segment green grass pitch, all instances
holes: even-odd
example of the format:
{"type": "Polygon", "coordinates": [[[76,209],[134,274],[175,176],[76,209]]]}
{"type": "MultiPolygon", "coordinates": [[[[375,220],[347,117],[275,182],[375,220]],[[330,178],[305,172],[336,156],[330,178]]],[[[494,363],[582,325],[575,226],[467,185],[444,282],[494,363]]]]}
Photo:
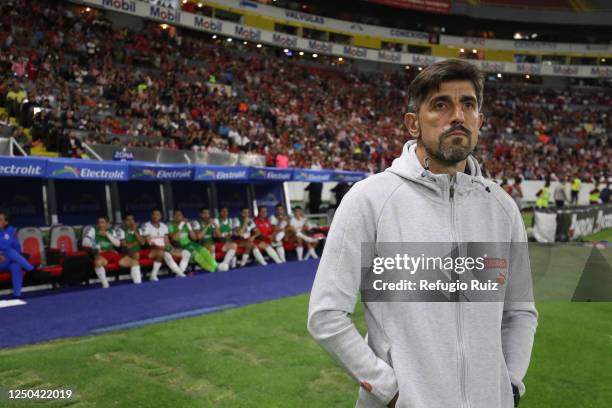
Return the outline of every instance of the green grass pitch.
{"type": "MultiPolygon", "coordinates": [[[[207,315],[94,336],[65,339],[0,351],[0,386],[5,396],[7,388],[55,389],[70,388],[75,390],[75,399],[42,403],[0,400],[1,407],[178,407],[354,407],[358,387],[309,336],[306,330],[308,295],[302,295],[207,315]]],[[[544,301],[537,303],[540,319],[531,365],[526,380],[528,391],[520,405],[526,408],[609,408],[612,400],[612,303],[601,302],[579,303],[544,301]]],[[[535,244],[530,247],[533,268],[536,296],[570,299],[581,271],[588,262],[590,250],[577,245],[540,246],[535,244]]],[[[354,318],[361,331],[365,332],[362,309],[358,306],[354,318]]],[[[612,231],[608,230],[597,239],[610,239],[612,231]]],[[[612,265],[611,250],[606,250],[604,257],[612,265]]]]}

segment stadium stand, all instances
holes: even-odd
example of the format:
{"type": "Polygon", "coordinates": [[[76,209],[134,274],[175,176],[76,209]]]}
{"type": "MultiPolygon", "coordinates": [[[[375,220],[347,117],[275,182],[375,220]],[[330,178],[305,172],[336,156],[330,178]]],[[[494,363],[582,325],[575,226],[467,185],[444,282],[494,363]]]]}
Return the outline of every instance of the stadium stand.
{"type": "MultiPolygon", "coordinates": [[[[157,24],[138,32],[112,28],[108,22],[89,13],[77,15],[61,5],[41,2],[29,9],[27,17],[16,8],[4,8],[1,39],[7,52],[0,57],[2,76],[9,79],[0,86],[0,101],[9,115],[17,139],[26,149],[41,146],[47,151],[70,157],[84,157],[83,143],[107,143],[160,148],[259,153],[266,156],[267,165],[275,166],[280,157],[288,152],[289,166],[364,170],[374,172],[385,168],[398,153],[406,136],[401,127],[402,107],[407,105],[405,89],[415,73],[377,74],[352,71],[348,63],[343,67],[307,65],[284,58],[275,49],[259,50],[240,43],[201,39],[188,34],[172,37],[157,24]]],[[[591,163],[592,146],[609,146],[606,138],[611,124],[609,92],[603,90],[526,88],[520,98],[504,87],[489,86],[486,95],[487,123],[482,136],[494,136],[535,155],[519,175],[525,178],[540,178],[563,170],[558,166],[548,166],[546,152],[574,147],[566,153],[590,172],[609,171],[609,163],[591,163]]],[[[510,177],[508,166],[513,157],[482,150],[489,176],[510,177]]],[[[495,149],[499,141],[482,145],[495,149]]]]}
{"type": "Polygon", "coordinates": [[[583,3],[581,2],[566,0],[539,0],[535,1],[525,0],[472,0],[468,3],[476,5],[484,5],[499,6],[537,10],[581,10],[576,3],[583,3]]]}

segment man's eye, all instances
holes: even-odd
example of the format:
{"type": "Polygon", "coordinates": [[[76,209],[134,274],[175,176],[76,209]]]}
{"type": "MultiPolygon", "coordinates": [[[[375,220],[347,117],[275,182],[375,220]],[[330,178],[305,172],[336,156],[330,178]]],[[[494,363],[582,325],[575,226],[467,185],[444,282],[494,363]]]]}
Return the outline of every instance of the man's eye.
{"type": "Polygon", "coordinates": [[[475,107],[475,106],[473,102],[467,102],[464,104],[467,108],[472,109],[475,107]]]}
{"type": "Polygon", "coordinates": [[[434,104],[434,109],[438,110],[443,109],[446,107],[446,104],[441,102],[434,104]]]}

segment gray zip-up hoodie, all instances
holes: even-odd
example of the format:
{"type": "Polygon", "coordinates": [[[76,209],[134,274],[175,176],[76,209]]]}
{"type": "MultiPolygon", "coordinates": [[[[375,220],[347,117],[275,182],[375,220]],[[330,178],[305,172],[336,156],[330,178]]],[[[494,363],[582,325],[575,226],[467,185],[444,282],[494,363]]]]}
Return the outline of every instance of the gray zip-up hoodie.
{"type": "MultiPolygon", "coordinates": [[[[521,215],[515,203],[498,185],[483,178],[477,161],[470,155],[466,173],[459,173],[452,179],[446,174],[436,175],[423,168],[415,153],[416,144],[413,140],[404,146],[403,152],[386,171],[356,183],[344,198],[334,217],[312,290],[309,305],[308,330],[318,343],[360,384],[357,407],[385,407],[399,390],[398,408],[513,408],[512,383],[524,394],[525,390],[522,380],[528,368],[537,321],[537,313],[533,302],[464,303],[460,302],[365,302],[364,307],[368,333],[365,339],[360,335],[351,319],[361,285],[361,242],[523,242],[527,239],[521,215]]],[[[530,273],[528,262],[522,273],[526,275],[530,273]]],[[[508,286],[518,277],[508,276],[508,286]]]]}

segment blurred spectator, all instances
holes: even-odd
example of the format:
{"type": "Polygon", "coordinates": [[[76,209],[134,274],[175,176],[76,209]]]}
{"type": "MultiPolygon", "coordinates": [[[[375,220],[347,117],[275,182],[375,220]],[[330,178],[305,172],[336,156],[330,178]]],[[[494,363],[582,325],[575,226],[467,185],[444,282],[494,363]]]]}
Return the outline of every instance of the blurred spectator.
{"type": "Polygon", "coordinates": [[[310,214],[317,214],[320,212],[320,208],[322,197],[323,184],[319,182],[310,182],[304,191],[308,191],[308,208],[310,214]]]}
{"type": "Polygon", "coordinates": [[[8,117],[5,113],[0,113],[0,138],[7,138],[12,137],[15,131],[15,127],[10,124],[8,117]]]}
{"type": "Polygon", "coordinates": [[[556,204],[556,208],[563,208],[564,204],[568,201],[568,199],[566,191],[566,179],[564,178],[560,178],[558,183],[554,191],[553,197],[556,204]]]}
{"type": "MultiPolygon", "coordinates": [[[[402,70],[396,73],[366,73],[353,70],[349,60],[341,66],[305,63],[301,59],[277,55],[278,49],[209,39],[201,33],[173,35],[151,21],[139,32],[114,27],[95,11],[75,14],[62,3],[43,0],[35,2],[21,0],[0,5],[0,34],[5,52],[0,53],[0,103],[22,128],[29,128],[33,143],[43,142],[48,150],[61,151],[62,155],[80,156],[74,142],[122,144],[131,147],[147,147],[213,152],[254,153],[266,156],[266,164],[279,167],[325,168],[378,172],[389,166],[409,137],[401,123],[407,100],[406,90],[416,70],[402,70]]],[[[610,136],[612,100],[609,93],[601,89],[555,89],[493,86],[486,83],[486,119],[475,154],[482,163],[485,176],[500,179],[540,179],[573,175],[577,170],[581,177],[607,177],[612,171],[608,157],[612,157],[610,136]]]]}
{"type": "Polygon", "coordinates": [[[604,203],[609,203],[610,201],[612,191],[611,189],[611,185],[609,184],[602,189],[600,197],[603,204],[604,203]]]}

